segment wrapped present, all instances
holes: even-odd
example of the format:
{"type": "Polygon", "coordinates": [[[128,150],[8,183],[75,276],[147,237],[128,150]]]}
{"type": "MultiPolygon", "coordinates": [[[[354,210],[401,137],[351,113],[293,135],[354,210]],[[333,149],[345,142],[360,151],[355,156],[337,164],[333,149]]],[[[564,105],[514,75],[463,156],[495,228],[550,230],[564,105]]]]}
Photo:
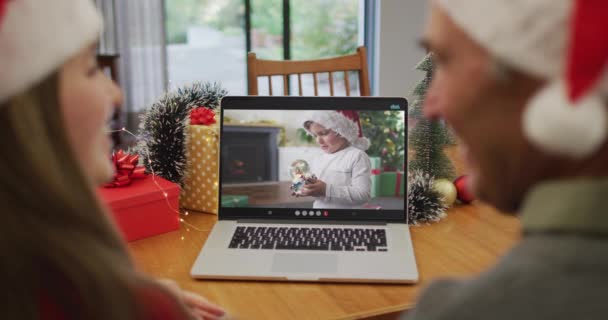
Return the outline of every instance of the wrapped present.
{"type": "Polygon", "coordinates": [[[375,198],[379,196],[380,194],[380,176],[379,176],[382,171],[381,170],[381,158],[379,157],[369,157],[371,164],[371,188],[370,192],[371,198],[375,198]]]}
{"type": "Polygon", "coordinates": [[[379,157],[369,157],[371,164],[371,169],[381,169],[381,158],[379,157]]]}
{"type": "Polygon", "coordinates": [[[221,199],[221,203],[222,207],[247,207],[248,205],[248,196],[242,195],[223,195],[221,199]]]}
{"type": "Polygon", "coordinates": [[[180,198],[180,207],[191,210],[215,214],[217,214],[219,197],[219,127],[216,123],[209,125],[189,125],[189,130],[186,149],[187,164],[186,171],[183,182],[183,188],[180,198]]]}
{"type": "Polygon", "coordinates": [[[108,206],[111,210],[116,223],[127,242],[172,231],[179,229],[179,215],[178,206],[179,186],[159,177],[146,176],[140,179],[132,180],[128,186],[113,188],[98,188],[98,195],[108,206]]]}
{"type": "Polygon", "coordinates": [[[371,188],[370,192],[371,198],[375,198],[379,196],[380,194],[380,178],[381,170],[379,169],[372,169],[371,172],[371,188]]]}
{"type": "Polygon", "coordinates": [[[404,195],[405,185],[405,180],[406,180],[403,176],[403,172],[399,171],[394,172],[383,172],[379,174],[380,187],[379,190],[380,196],[397,197],[404,195]]]}

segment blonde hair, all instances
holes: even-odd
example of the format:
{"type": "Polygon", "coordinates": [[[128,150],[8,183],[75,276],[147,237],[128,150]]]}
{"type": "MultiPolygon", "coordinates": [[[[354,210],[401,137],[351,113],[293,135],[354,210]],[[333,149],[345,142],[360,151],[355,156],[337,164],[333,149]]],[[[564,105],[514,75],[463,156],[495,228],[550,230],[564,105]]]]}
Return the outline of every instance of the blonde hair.
{"type": "Polygon", "coordinates": [[[0,299],[4,305],[2,313],[3,318],[18,319],[36,319],[40,317],[41,299],[47,298],[70,318],[85,319],[134,319],[139,312],[134,289],[155,284],[135,272],[125,246],[103,208],[99,204],[90,184],[82,172],[67,141],[62,119],[58,96],[58,77],[55,73],[25,93],[13,97],[0,107],[0,202],[3,206],[0,227],[0,274],[3,278],[0,299]]]}

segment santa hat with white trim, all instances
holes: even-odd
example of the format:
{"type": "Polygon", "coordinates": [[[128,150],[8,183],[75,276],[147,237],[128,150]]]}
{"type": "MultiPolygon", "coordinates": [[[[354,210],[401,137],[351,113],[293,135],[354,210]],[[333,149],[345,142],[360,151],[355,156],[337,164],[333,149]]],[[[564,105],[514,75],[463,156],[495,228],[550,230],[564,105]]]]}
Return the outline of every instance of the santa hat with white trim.
{"type": "Polygon", "coordinates": [[[364,151],[368,149],[370,145],[370,141],[363,136],[358,112],[349,110],[326,110],[314,112],[310,118],[303,123],[303,126],[309,134],[313,134],[308,130],[312,122],[316,123],[327,129],[331,129],[343,137],[353,146],[364,151]]]}
{"type": "Polygon", "coordinates": [[[0,0],[0,103],[4,102],[11,97],[28,89],[49,75],[69,59],[77,54],[88,45],[94,44],[102,29],[103,21],[92,0],[0,0]]]}
{"type": "Polygon", "coordinates": [[[579,158],[588,156],[599,150],[606,140],[608,133],[608,48],[608,4],[604,0],[434,0],[474,41],[490,52],[498,61],[522,72],[548,80],[548,84],[529,101],[522,119],[523,131],[531,143],[548,152],[579,158]]]}

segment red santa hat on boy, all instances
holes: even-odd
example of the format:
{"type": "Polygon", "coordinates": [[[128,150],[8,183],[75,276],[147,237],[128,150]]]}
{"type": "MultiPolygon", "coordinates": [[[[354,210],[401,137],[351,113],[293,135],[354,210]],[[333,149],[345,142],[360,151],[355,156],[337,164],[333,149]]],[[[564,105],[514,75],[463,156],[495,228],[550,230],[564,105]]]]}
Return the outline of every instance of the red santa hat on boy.
{"type": "Polygon", "coordinates": [[[0,0],[0,104],[12,96],[22,92],[49,75],[66,61],[87,46],[95,43],[102,29],[103,21],[92,0],[0,0]]]}
{"type": "Polygon", "coordinates": [[[312,122],[316,123],[327,129],[331,129],[343,137],[353,146],[364,151],[368,149],[370,145],[369,140],[363,136],[358,112],[349,110],[326,110],[314,112],[310,118],[304,122],[303,126],[309,134],[313,134],[308,130],[312,122]]]}
{"type": "Polygon", "coordinates": [[[529,101],[522,119],[523,130],[530,142],[548,152],[579,158],[591,155],[603,145],[608,133],[608,112],[607,108],[608,80],[608,4],[603,0],[436,0],[440,7],[472,38],[491,53],[498,61],[528,74],[548,80],[548,84],[529,101]]]}

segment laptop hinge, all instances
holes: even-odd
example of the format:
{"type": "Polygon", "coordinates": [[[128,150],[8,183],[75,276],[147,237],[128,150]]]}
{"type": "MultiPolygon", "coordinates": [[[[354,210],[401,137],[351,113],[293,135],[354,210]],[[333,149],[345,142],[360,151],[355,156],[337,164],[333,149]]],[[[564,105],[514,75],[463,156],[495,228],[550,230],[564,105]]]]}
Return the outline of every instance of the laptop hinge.
{"type": "Polygon", "coordinates": [[[244,223],[267,224],[308,224],[331,225],[387,225],[387,222],[383,221],[357,221],[321,220],[283,220],[275,219],[277,220],[267,219],[239,219],[235,221],[238,223],[244,223]]]}

